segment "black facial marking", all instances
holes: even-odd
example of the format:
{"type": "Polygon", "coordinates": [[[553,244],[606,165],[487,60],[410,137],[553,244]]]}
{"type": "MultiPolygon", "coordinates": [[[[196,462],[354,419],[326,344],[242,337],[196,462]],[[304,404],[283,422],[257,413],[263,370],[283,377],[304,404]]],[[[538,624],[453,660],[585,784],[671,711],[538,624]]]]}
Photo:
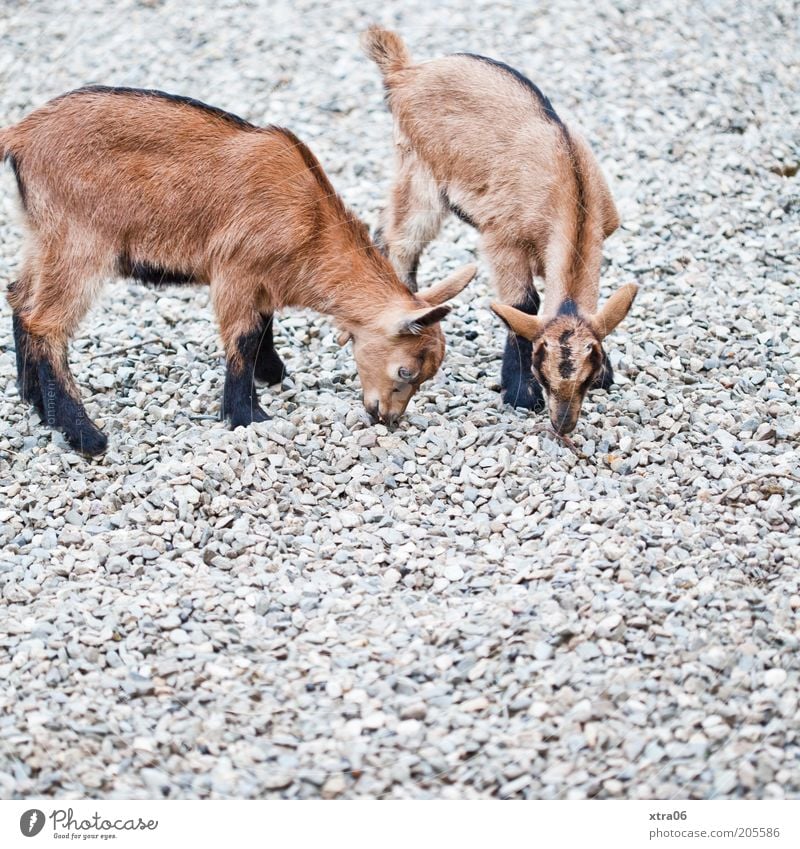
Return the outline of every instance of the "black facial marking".
{"type": "Polygon", "coordinates": [[[543,345],[540,345],[533,356],[533,367],[543,389],[549,394],[551,393],[551,387],[549,382],[542,372],[542,368],[546,354],[546,351],[543,345]]]}
{"type": "Polygon", "coordinates": [[[226,371],[226,377],[223,391],[222,418],[229,420],[232,429],[241,426],[247,426],[254,422],[266,421],[269,417],[259,405],[254,383],[254,370],[258,352],[264,330],[262,324],[249,333],[241,335],[237,341],[237,348],[241,362],[236,368],[229,362],[226,371]]]}
{"type": "Polygon", "coordinates": [[[578,317],[578,310],[577,305],[573,299],[569,298],[561,303],[558,310],[557,315],[562,316],[569,316],[578,317]]]}
{"type": "Polygon", "coordinates": [[[59,375],[68,368],[65,355],[58,371],[49,359],[43,356],[38,362],[38,374],[42,400],[42,417],[45,423],[52,428],[62,431],[69,445],[75,450],[85,455],[94,456],[103,453],[107,446],[107,437],[93,424],[81,402],[71,394],[68,388],[59,375]]]}
{"type": "Polygon", "coordinates": [[[27,193],[25,185],[23,181],[18,157],[10,152],[6,154],[6,160],[10,166],[15,177],[17,184],[21,202],[23,209],[27,210],[27,193]]]}
{"type": "Polygon", "coordinates": [[[503,70],[511,75],[520,83],[532,92],[540,104],[547,118],[551,121],[559,125],[563,125],[551,102],[533,82],[516,69],[502,62],[478,54],[468,53],[461,53],[455,55],[465,56],[485,62],[503,70]]]}
{"type": "Polygon", "coordinates": [[[256,356],[254,368],[254,378],[258,383],[271,385],[281,383],[286,375],[286,370],[283,362],[275,350],[273,333],[274,319],[272,314],[262,314],[262,328],[260,341],[256,356]]]}
{"type": "Polygon", "coordinates": [[[63,97],[88,93],[96,93],[162,99],[184,106],[188,106],[202,111],[234,125],[242,129],[258,130],[256,126],[238,116],[190,97],[172,94],[159,90],[128,87],[117,87],[98,85],[89,85],[67,93],[63,97]]]}
{"type": "Polygon", "coordinates": [[[568,329],[563,331],[559,337],[560,351],[559,373],[562,378],[567,379],[575,372],[575,366],[572,357],[572,353],[569,344],[571,338],[574,334],[574,330],[568,329]]]}
{"type": "Polygon", "coordinates": [[[128,277],[148,285],[156,287],[180,284],[190,284],[202,282],[199,278],[191,273],[162,267],[145,262],[133,260],[127,255],[121,255],[117,261],[119,276],[128,277]]]}
{"type": "MultiPolygon", "coordinates": [[[[540,385],[531,374],[532,342],[509,331],[505,347],[501,375],[501,382],[504,400],[513,406],[539,411],[544,410],[544,401],[540,385]]],[[[540,304],[540,297],[530,283],[524,301],[513,306],[527,314],[537,315],[540,304]]]]}

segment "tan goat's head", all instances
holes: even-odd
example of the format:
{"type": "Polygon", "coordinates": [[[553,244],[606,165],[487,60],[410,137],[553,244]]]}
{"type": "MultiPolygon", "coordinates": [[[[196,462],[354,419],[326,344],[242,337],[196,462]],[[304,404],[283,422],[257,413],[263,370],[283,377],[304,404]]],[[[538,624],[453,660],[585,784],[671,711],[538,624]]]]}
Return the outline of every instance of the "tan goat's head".
{"type": "Polygon", "coordinates": [[[532,374],[545,391],[551,424],[557,433],[564,435],[573,431],[577,423],[583,401],[589,389],[601,381],[604,359],[601,342],[626,316],[638,290],[636,284],[627,284],[612,295],[600,311],[590,316],[581,315],[572,301],[566,302],[559,314],[549,320],[528,314],[504,304],[492,303],[492,310],[505,321],[512,331],[532,342],[532,374]]]}
{"type": "Polygon", "coordinates": [[[396,424],[421,384],[435,375],[442,363],[445,351],[444,335],[439,324],[452,308],[446,303],[464,289],[476,273],[476,265],[468,265],[457,271],[441,283],[413,295],[405,290],[392,302],[358,325],[343,326],[338,341],[343,344],[352,339],[354,355],[362,386],[364,405],[374,424],[380,422],[392,427],[396,424]]]}

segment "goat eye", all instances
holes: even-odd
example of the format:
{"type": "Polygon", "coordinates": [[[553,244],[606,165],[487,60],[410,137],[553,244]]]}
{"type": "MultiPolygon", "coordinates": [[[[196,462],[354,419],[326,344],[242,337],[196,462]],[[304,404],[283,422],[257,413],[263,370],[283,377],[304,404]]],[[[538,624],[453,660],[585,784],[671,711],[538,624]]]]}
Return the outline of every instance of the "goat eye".
{"type": "Polygon", "coordinates": [[[413,377],[412,371],[404,367],[400,367],[398,371],[398,375],[400,379],[406,381],[410,381],[413,377]]]}

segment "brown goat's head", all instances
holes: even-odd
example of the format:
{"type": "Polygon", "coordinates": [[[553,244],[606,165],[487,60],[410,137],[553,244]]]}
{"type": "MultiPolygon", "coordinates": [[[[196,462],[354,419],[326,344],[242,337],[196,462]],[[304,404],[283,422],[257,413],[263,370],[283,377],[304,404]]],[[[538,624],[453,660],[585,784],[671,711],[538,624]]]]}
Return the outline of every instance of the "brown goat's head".
{"type": "Polygon", "coordinates": [[[373,423],[380,422],[392,427],[396,424],[422,383],[435,375],[443,361],[445,350],[444,335],[439,324],[452,308],[445,303],[465,288],[476,272],[475,265],[468,265],[453,274],[441,283],[414,295],[404,292],[392,303],[362,324],[343,327],[338,342],[343,345],[352,338],[354,355],[362,386],[364,405],[373,423]]]}
{"type": "Polygon", "coordinates": [[[626,317],[638,289],[635,284],[627,284],[612,295],[600,311],[590,316],[582,316],[571,301],[555,318],[545,320],[503,304],[492,303],[492,310],[505,321],[512,331],[532,342],[532,372],[546,394],[548,410],[552,426],[557,433],[564,435],[573,431],[577,423],[583,401],[589,389],[601,380],[604,356],[600,342],[626,317]]]}

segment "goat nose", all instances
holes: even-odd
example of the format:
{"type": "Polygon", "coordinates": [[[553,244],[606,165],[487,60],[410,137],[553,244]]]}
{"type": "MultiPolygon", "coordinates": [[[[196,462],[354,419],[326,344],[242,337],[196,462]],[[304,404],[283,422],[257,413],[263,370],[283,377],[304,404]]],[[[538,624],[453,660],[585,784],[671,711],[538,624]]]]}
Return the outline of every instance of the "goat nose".
{"type": "Polygon", "coordinates": [[[573,431],[576,425],[576,420],[571,417],[569,409],[560,412],[555,416],[551,417],[551,425],[556,432],[561,435],[565,435],[573,431]]]}
{"type": "Polygon", "coordinates": [[[379,406],[377,402],[373,405],[369,406],[365,405],[366,411],[370,419],[371,424],[375,424],[380,421],[379,406]]]}
{"type": "Polygon", "coordinates": [[[396,427],[400,419],[400,415],[395,413],[390,413],[386,418],[386,425],[390,430],[396,427]]]}

